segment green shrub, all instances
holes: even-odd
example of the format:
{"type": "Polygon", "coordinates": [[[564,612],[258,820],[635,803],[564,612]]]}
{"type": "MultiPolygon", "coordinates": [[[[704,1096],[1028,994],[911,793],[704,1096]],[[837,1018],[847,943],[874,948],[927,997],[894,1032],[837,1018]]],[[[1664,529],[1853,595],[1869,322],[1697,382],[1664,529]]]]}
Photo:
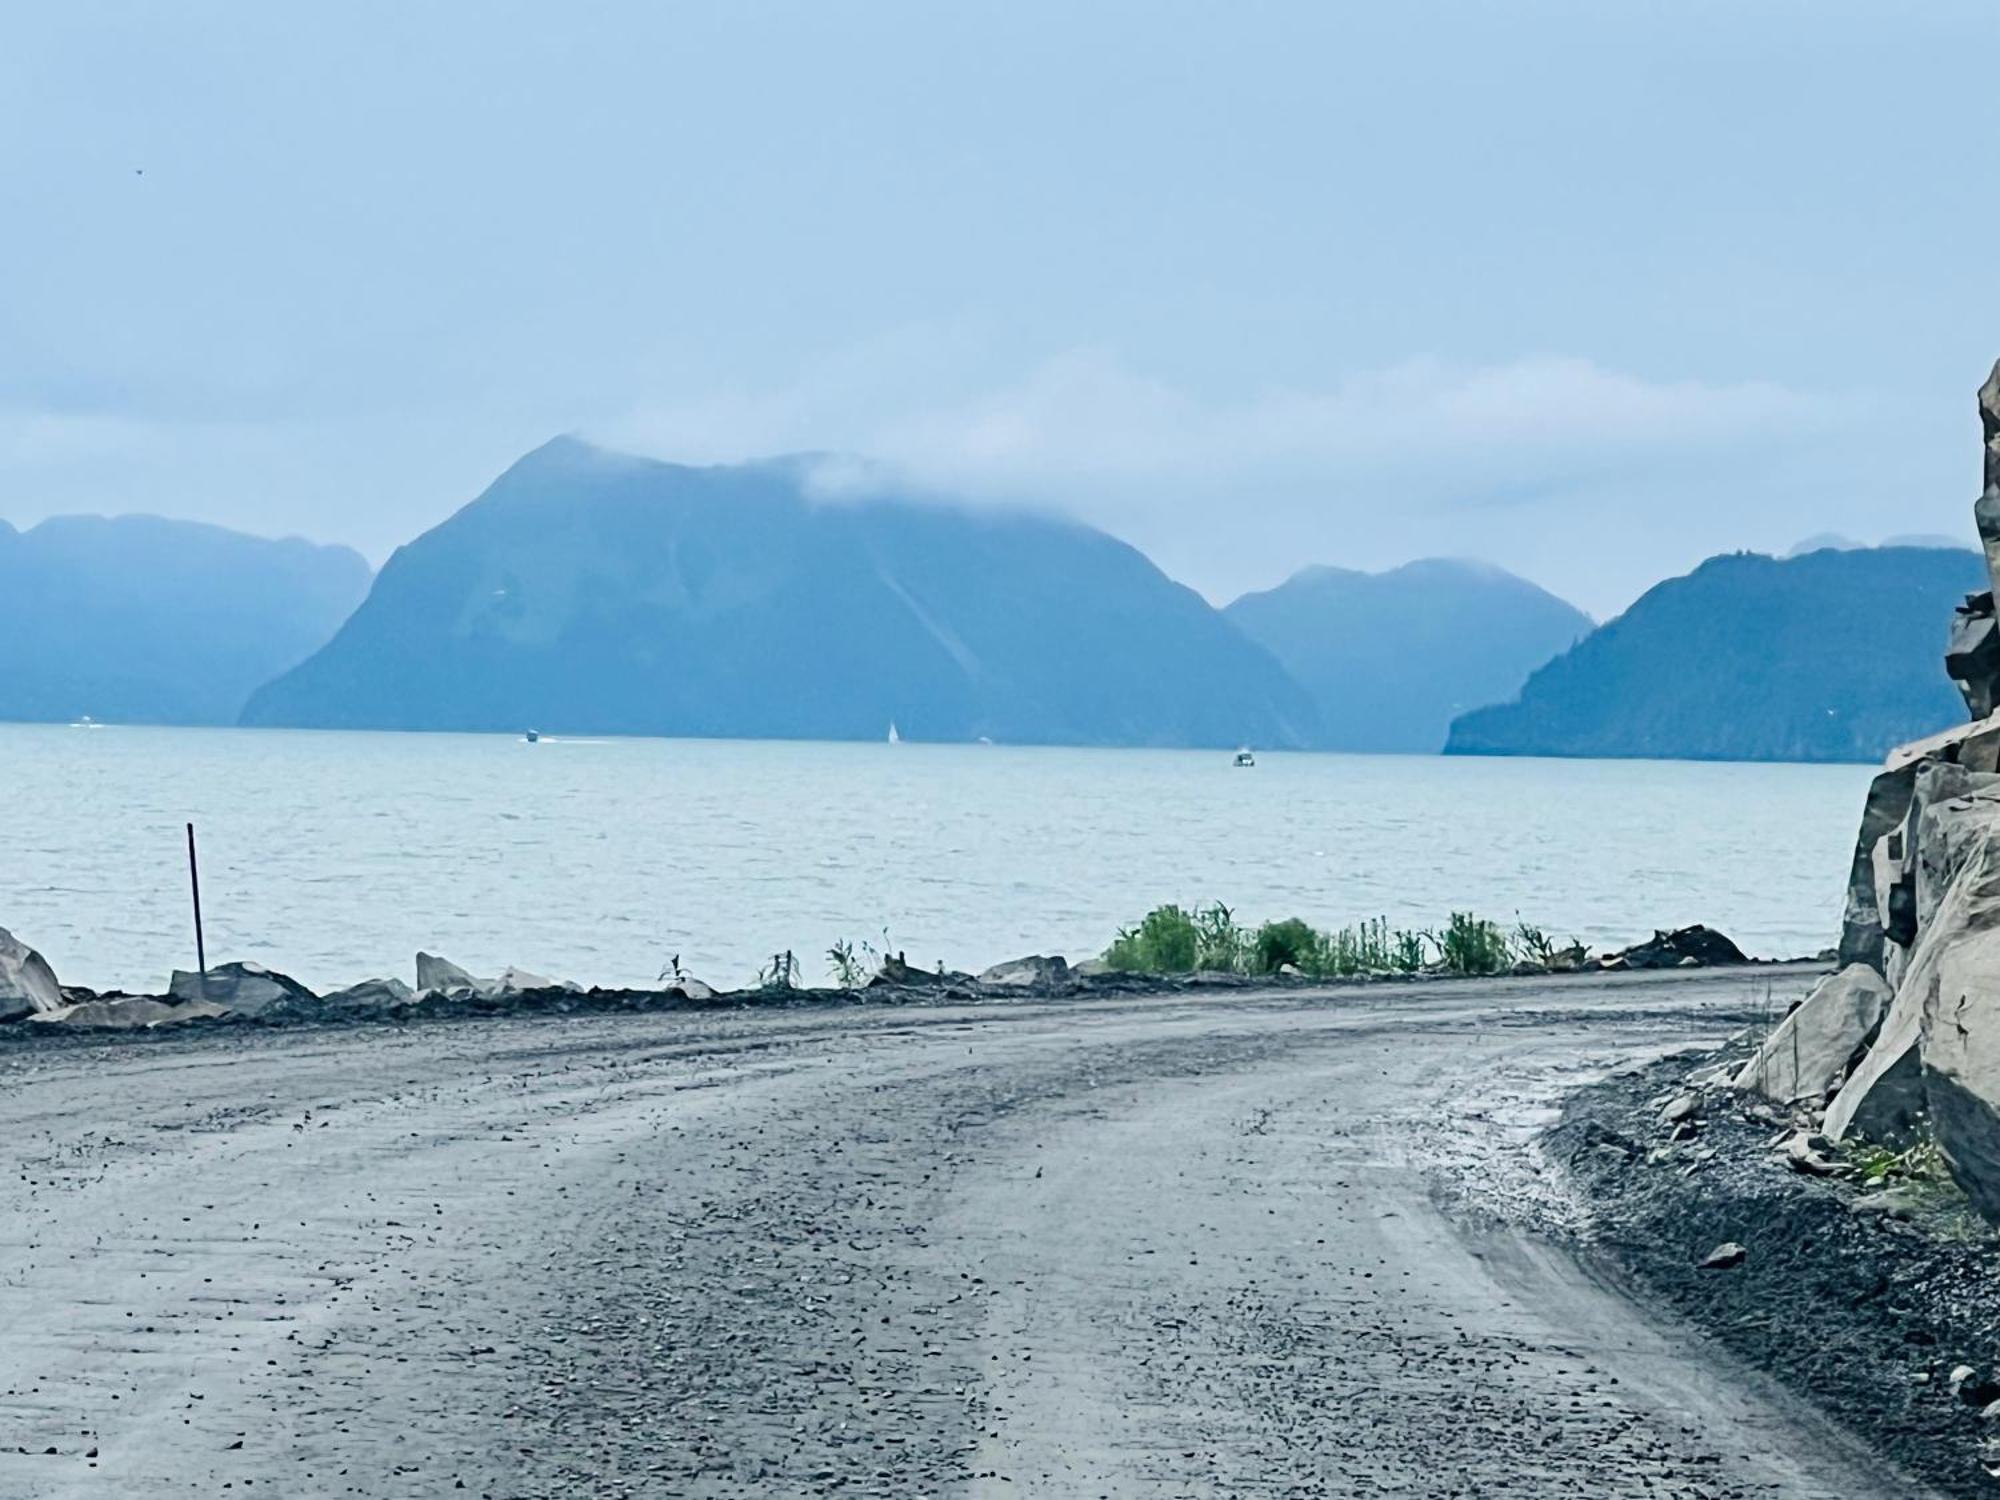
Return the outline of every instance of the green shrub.
{"type": "Polygon", "coordinates": [[[1151,910],[1137,927],[1122,929],[1105,955],[1105,962],[1112,968],[1136,972],[1159,973],[1187,973],[1195,970],[1200,953],[1200,933],[1194,918],[1177,905],[1168,904],[1151,910]]]}
{"type": "Polygon", "coordinates": [[[1218,901],[1204,908],[1194,916],[1196,935],[1196,967],[1201,971],[1234,973],[1243,972],[1248,966],[1251,943],[1250,937],[1236,921],[1229,908],[1218,901]]]}
{"type": "Polygon", "coordinates": [[[1138,925],[1122,928],[1104,956],[1110,968],[1131,972],[1184,974],[1195,971],[1271,974],[1288,964],[1316,978],[1418,972],[1428,967],[1434,951],[1437,968],[1459,975],[1489,975],[1510,968],[1518,951],[1545,961],[1558,952],[1543,930],[1521,923],[1513,939],[1499,924],[1468,913],[1453,913],[1443,933],[1394,928],[1385,917],[1334,930],[1318,930],[1300,916],[1265,922],[1253,931],[1243,928],[1228,907],[1218,902],[1190,911],[1174,904],[1154,908],[1138,925]]]}
{"type": "Polygon", "coordinates": [[[1296,917],[1279,921],[1266,922],[1257,931],[1254,942],[1254,960],[1256,973],[1273,974],[1283,967],[1290,966],[1309,973],[1326,973],[1327,940],[1302,919],[1296,917]]]}
{"type": "Polygon", "coordinates": [[[1511,965],[1513,956],[1506,933],[1498,924],[1470,913],[1453,912],[1444,933],[1433,937],[1442,967],[1448,972],[1463,975],[1487,975],[1497,973],[1511,965]]]}

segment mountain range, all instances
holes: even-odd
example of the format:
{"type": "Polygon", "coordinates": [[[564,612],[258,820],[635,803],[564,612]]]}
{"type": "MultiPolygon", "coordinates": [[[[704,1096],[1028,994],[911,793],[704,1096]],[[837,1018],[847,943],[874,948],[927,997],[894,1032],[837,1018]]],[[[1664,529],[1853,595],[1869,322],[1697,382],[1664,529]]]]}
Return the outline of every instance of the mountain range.
{"type": "Polygon", "coordinates": [[[84,716],[125,723],[224,724],[234,723],[251,692],[319,647],[368,593],[371,574],[366,561],[353,550],[292,539],[265,540],[198,523],[132,515],[52,517],[23,532],[0,521],[0,720],[65,722],[84,716]]]}
{"type": "Polygon", "coordinates": [[[973,509],[891,489],[823,491],[813,457],[697,468],[632,457],[562,437],[521,458],[467,506],[397,551],[377,576],[353,551],[144,516],[57,518],[20,533],[0,522],[0,718],[205,724],[783,738],[970,740],[1093,745],[1236,746],[1476,754],[1864,761],[1963,717],[1937,662],[1951,605],[1984,582],[1978,554],[1942,545],[1862,547],[1828,536],[1787,558],[1731,554],[1657,586],[1603,627],[1528,581],[1481,563],[1431,558],[1377,574],[1315,566],[1218,610],[1124,543],[1080,523],[1021,512],[973,509]]]}
{"type": "Polygon", "coordinates": [[[1749,553],[1721,556],[1651,589],[1622,614],[1534,673],[1513,702],[1478,709],[1453,722],[1446,753],[1793,761],[1879,761],[1889,749],[1964,720],[1964,705],[1940,666],[1953,607],[1987,582],[1983,558],[1967,548],[1885,547],[1861,550],[1827,548],[1784,559],[1749,553]]]}

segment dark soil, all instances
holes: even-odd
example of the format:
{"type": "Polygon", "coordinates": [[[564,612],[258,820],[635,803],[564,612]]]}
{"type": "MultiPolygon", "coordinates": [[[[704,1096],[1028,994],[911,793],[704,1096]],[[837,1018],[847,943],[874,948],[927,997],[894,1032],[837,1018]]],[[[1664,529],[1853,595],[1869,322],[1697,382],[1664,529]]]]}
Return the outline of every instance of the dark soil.
{"type": "Polygon", "coordinates": [[[1952,1495],[1993,1495],[2000,1487],[2000,1418],[1980,1414],[2000,1393],[2000,1238],[1972,1213],[1954,1187],[1931,1181],[1893,1183],[1887,1197],[1848,1176],[1824,1179],[1795,1173],[1772,1144],[1787,1128],[1727,1089],[1708,1089],[1694,1137],[1675,1143],[1661,1109],[1716,1059],[1676,1058],[1613,1078],[1574,1095],[1546,1142],[1551,1157],[1566,1166],[1585,1203],[1583,1235],[1645,1301],[1663,1303],[1824,1410],[1888,1457],[1952,1495]],[[1734,1270],[1700,1270],[1702,1260],[1728,1241],[1748,1252],[1734,1270]],[[1950,1376],[1965,1365],[1975,1373],[1954,1388],[1950,1376]]]}

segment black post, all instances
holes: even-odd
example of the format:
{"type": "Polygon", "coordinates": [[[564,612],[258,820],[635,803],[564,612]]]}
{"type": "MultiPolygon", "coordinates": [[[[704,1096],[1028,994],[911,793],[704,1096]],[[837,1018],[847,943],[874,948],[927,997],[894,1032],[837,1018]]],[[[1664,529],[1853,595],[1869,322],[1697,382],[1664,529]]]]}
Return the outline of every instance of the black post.
{"type": "Polygon", "coordinates": [[[189,865],[201,996],[206,1000],[207,994],[205,947],[203,938],[194,824],[190,822],[186,826],[188,859],[189,865]]]}

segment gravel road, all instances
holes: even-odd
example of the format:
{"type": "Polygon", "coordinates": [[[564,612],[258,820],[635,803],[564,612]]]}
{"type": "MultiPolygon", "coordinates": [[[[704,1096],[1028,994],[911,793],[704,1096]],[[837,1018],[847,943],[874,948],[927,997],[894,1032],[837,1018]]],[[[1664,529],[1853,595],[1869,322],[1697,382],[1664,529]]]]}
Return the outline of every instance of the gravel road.
{"type": "Polygon", "coordinates": [[[1566,1091],[1614,1067],[1718,1039],[1808,980],[1801,969],[1038,1003],[492,1021],[289,1032],[226,1030],[130,1043],[0,1048],[0,1496],[439,1496],[1063,1496],[1923,1496],[1829,1422],[1524,1226],[1568,1207],[1530,1142],[1566,1091]]]}

